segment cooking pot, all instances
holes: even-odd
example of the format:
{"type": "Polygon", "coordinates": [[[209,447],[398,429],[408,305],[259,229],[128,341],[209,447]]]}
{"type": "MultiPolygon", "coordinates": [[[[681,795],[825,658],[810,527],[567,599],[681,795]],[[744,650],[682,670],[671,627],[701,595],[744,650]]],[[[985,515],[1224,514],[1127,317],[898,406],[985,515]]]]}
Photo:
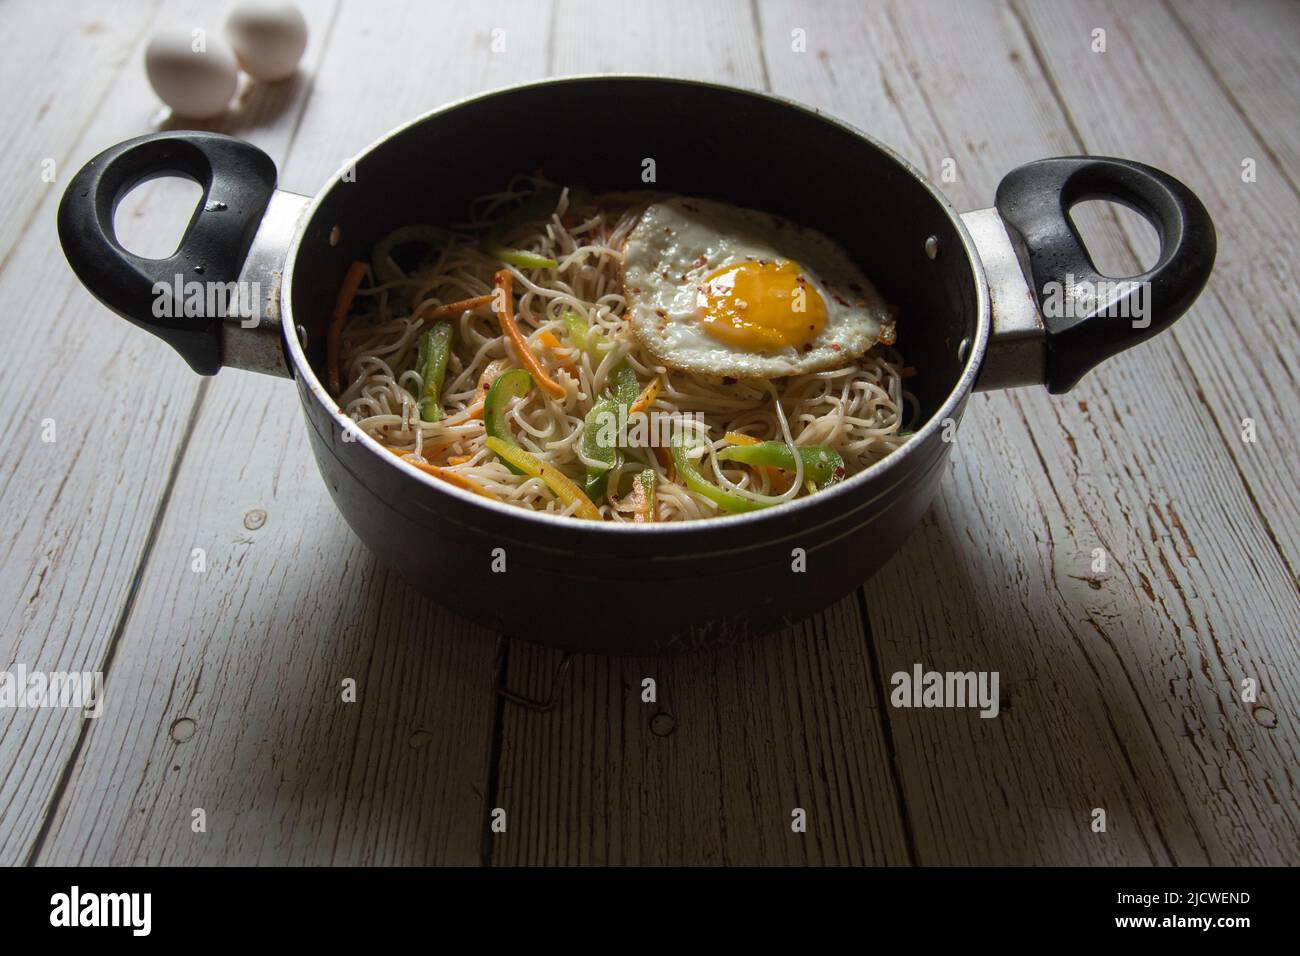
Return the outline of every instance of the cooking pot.
{"type": "Polygon", "coordinates": [[[1209,277],[1217,247],[1214,228],[1202,203],[1179,181],[1144,164],[1103,157],[1054,157],[1016,168],[1000,182],[994,207],[960,215],[920,171],[887,147],[843,123],[785,99],[719,85],[658,77],[600,76],[549,80],[479,95],[425,115],[380,139],[311,198],[276,189],[275,164],[253,145],[215,134],[179,131],[142,136],[110,148],[91,160],[68,186],[57,216],[62,247],[76,275],[107,307],[166,340],[202,375],[227,365],[294,379],[319,469],[341,513],[370,550],[437,602],[510,635],[572,650],[608,653],[653,653],[716,645],[784,627],[852,592],[895,552],[932,502],[971,391],[1037,385],[1063,393],[1097,363],[1169,326],[1189,308],[1209,277]],[[898,348],[919,374],[909,383],[922,410],[913,438],[883,461],[827,490],[774,508],[690,522],[643,525],[585,522],[497,503],[451,486],[400,460],[350,423],[322,383],[327,322],[346,268],[389,231],[407,223],[460,221],[472,197],[501,188],[513,175],[540,168],[555,182],[618,191],[647,188],[707,197],[778,214],[836,239],[899,311],[898,348]],[[162,175],[190,177],[204,192],[175,255],[151,261],[127,252],[113,234],[115,205],[136,183],[162,175]],[[1160,233],[1160,258],[1149,271],[1117,284],[1098,274],[1068,213],[1087,198],[1117,201],[1141,212],[1160,233]],[[163,288],[235,282],[261,293],[254,308],[159,309],[163,288]]]}

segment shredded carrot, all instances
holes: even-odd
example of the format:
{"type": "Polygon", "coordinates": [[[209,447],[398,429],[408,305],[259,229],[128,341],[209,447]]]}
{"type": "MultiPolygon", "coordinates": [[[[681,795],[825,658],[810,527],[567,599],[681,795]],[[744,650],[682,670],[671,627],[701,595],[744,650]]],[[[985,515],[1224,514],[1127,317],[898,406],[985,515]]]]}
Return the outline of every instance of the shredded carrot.
{"type": "Polygon", "coordinates": [[[529,350],[519,327],[515,320],[512,287],[512,275],[509,270],[500,270],[495,275],[495,287],[502,291],[504,300],[502,310],[497,314],[503,333],[509,338],[520,361],[531,372],[535,382],[546,392],[556,399],[563,398],[566,394],[565,388],[549,376],[543,368],[535,355],[529,350]]]}
{"type": "Polygon", "coordinates": [[[338,294],[327,331],[326,344],[327,386],[331,395],[338,396],[341,390],[339,358],[341,327],[368,267],[365,262],[355,261],[348,269],[338,294]]]}
{"type": "Polygon", "coordinates": [[[425,322],[431,322],[448,319],[459,318],[463,312],[490,305],[494,296],[490,294],[460,300],[435,307],[423,313],[418,317],[425,322]]]}
{"type": "MultiPolygon", "coordinates": [[[[572,349],[564,344],[548,329],[543,329],[538,335],[539,340],[549,349],[553,352],[571,353],[572,349]]],[[[559,367],[570,375],[576,381],[578,377],[577,368],[570,362],[561,361],[559,367]]]]}
{"type": "Polygon", "coordinates": [[[677,482],[677,476],[676,467],[670,449],[659,445],[655,445],[651,448],[656,459],[664,468],[666,473],[666,477],[669,482],[677,482]]]}
{"type": "Polygon", "coordinates": [[[453,466],[463,464],[472,459],[473,455],[457,455],[448,457],[448,464],[453,466]]]}
{"type": "Polygon", "coordinates": [[[498,501],[503,500],[483,486],[460,474],[438,466],[411,460],[406,457],[414,452],[385,445],[386,450],[422,471],[460,488],[490,499],[498,501]]]}
{"type": "Polygon", "coordinates": [[[630,407],[629,414],[634,415],[642,413],[654,404],[661,386],[661,380],[655,376],[647,385],[630,407]]]}
{"type": "Polygon", "coordinates": [[[484,413],[484,403],[487,393],[491,386],[510,366],[509,362],[504,359],[497,359],[489,362],[480,375],[467,417],[471,419],[482,420],[484,413]]]}

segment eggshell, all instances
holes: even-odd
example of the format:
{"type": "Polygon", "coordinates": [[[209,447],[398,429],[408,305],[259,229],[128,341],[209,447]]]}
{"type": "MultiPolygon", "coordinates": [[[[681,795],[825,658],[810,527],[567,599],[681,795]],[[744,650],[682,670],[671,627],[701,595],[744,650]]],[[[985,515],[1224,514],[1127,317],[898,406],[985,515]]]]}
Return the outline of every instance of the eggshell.
{"type": "Polygon", "coordinates": [[[295,4],[281,0],[244,0],[233,8],[226,21],[226,35],[243,70],[256,80],[268,82],[284,79],[294,73],[306,47],[307,27],[304,17],[295,4]]]}
{"type": "Polygon", "coordinates": [[[196,119],[207,119],[221,114],[230,104],[238,86],[238,69],[233,53],[220,38],[209,34],[204,37],[203,49],[196,52],[194,30],[191,26],[174,25],[157,30],[151,38],[145,52],[145,65],[149,82],[161,100],[178,115],[196,119]]]}

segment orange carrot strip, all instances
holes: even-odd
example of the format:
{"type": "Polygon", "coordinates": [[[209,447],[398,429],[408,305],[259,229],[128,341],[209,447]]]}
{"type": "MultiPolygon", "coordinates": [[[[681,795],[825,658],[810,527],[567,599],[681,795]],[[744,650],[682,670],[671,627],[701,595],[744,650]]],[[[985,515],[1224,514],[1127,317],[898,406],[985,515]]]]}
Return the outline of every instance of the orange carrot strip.
{"type": "Polygon", "coordinates": [[[405,457],[413,452],[384,445],[387,450],[418,469],[462,489],[496,501],[501,501],[502,499],[484,487],[465,476],[441,467],[421,462],[413,461],[405,457]]]}
{"type": "MultiPolygon", "coordinates": [[[[565,345],[548,329],[543,329],[538,336],[539,340],[551,351],[570,352],[570,347],[565,345]]],[[[560,362],[559,367],[570,375],[576,381],[579,377],[576,367],[570,362],[560,362]]]]}
{"type": "Polygon", "coordinates": [[[655,376],[630,406],[629,414],[633,415],[643,413],[654,404],[661,386],[661,380],[655,376]]]}
{"type": "Polygon", "coordinates": [[[490,293],[480,296],[472,297],[432,308],[418,316],[424,323],[460,317],[463,312],[490,305],[493,297],[490,293]]]}
{"type": "Polygon", "coordinates": [[[337,297],[330,323],[327,329],[326,345],[327,387],[332,396],[338,396],[341,391],[339,357],[341,327],[368,267],[365,262],[355,261],[348,269],[337,297]]]}
{"type": "Polygon", "coordinates": [[[666,473],[666,477],[669,482],[677,482],[677,476],[676,467],[670,449],[657,445],[653,445],[652,451],[656,459],[664,468],[666,473]]]}
{"type": "Polygon", "coordinates": [[[503,292],[504,303],[498,317],[503,333],[509,338],[520,361],[531,372],[536,384],[553,397],[559,399],[566,395],[565,388],[549,376],[543,368],[535,355],[529,349],[514,316],[512,285],[512,274],[507,270],[501,270],[495,274],[495,287],[503,292]]]}

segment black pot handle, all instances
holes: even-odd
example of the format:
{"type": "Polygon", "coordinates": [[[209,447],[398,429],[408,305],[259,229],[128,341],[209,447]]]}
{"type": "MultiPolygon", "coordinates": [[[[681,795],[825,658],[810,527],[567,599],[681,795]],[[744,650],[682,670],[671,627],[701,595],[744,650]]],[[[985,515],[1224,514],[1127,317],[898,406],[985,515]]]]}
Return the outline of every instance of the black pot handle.
{"type": "MultiPolygon", "coordinates": [[[[65,255],[81,282],[105,305],[135,324],[161,337],[180,353],[197,373],[214,374],[221,366],[221,314],[187,315],[184,301],[156,306],[165,294],[157,284],[174,290],[179,277],[181,289],[212,288],[207,283],[230,283],[236,280],[276,185],[276,167],[262,150],[232,137],[205,132],[175,131],[148,135],[126,141],[100,153],[79,171],[66,189],[58,211],[58,232],[65,255]],[[167,175],[188,177],[203,187],[203,195],[175,254],[165,259],[146,259],[127,251],[116,239],[113,216],[122,197],[140,182],[167,175]]],[[[204,302],[224,302],[222,296],[205,296],[204,302]]]]}
{"type": "Polygon", "coordinates": [[[1136,162],[1106,157],[1060,157],[1035,161],[1011,171],[997,187],[996,205],[1031,283],[1045,326],[1047,345],[1047,387],[1052,394],[1067,391],[1099,362],[1158,333],[1187,311],[1208,280],[1216,255],[1216,233],[1205,206],[1185,185],[1160,170],[1136,162]],[[1157,230],[1160,241],[1159,259],[1150,271],[1128,278],[1102,276],[1092,261],[1068,213],[1073,204],[1090,199],[1110,200],[1129,206],[1146,217],[1157,230]]]}

